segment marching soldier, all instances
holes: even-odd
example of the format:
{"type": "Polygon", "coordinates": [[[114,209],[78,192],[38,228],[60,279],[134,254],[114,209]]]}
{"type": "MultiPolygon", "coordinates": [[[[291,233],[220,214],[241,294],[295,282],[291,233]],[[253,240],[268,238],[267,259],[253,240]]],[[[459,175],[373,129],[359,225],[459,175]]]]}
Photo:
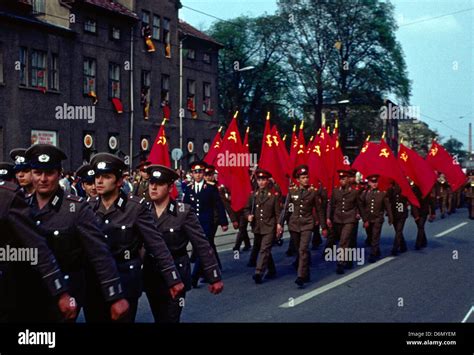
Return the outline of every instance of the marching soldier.
{"type": "Polygon", "coordinates": [[[401,188],[397,183],[393,182],[392,185],[387,192],[392,211],[393,221],[393,225],[395,232],[395,236],[391,254],[395,257],[399,252],[403,253],[407,251],[406,242],[403,233],[404,226],[407,218],[408,218],[408,199],[401,194],[401,188]]]}
{"type": "Polygon", "coordinates": [[[311,237],[316,224],[317,228],[321,226],[323,230],[323,236],[327,237],[327,231],[325,217],[322,207],[321,199],[316,189],[309,185],[309,169],[307,165],[300,165],[293,170],[293,178],[296,179],[299,185],[291,188],[288,193],[287,202],[281,214],[278,226],[278,230],[283,230],[284,221],[288,218],[288,229],[298,251],[298,267],[296,284],[301,287],[306,283],[310,281],[310,272],[309,268],[310,256],[310,252],[309,248],[311,241],[311,237]]]}
{"type": "Polygon", "coordinates": [[[410,179],[410,185],[420,204],[420,208],[412,205],[411,212],[417,226],[417,236],[415,245],[415,249],[418,250],[427,246],[427,239],[425,231],[425,227],[426,221],[430,212],[430,194],[423,199],[421,190],[410,179]]]}
{"type": "Polygon", "coordinates": [[[440,173],[438,179],[436,183],[436,199],[438,203],[440,210],[441,214],[441,218],[445,218],[445,215],[449,210],[450,205],[451,189],[446,179],[444,174],[440,173]]]}
{"type": "MultiPolygon", "coordinates": [[[[184,288],[181,278],[166,244],[153,222],[153,217],[143,200],[134,196],[127,197],[120,189],[122,185],[122,174],[126,169],[125,162],[116,156],[108,153],[99,153],[92,157],[90,164],[94,167],[96,188],[99,196],[90,202],[96,214],[96,220],[105,235],[105,240],[108,244],[118,269],[123,288],[124,295],[130,305],[130,311],[123,322],[134,322],[137,310],[138,300],[142,293],[142,259],[140,255],[141,249],[144,245],[151,264],[160,272],[172,298],[176,297],[184,288]]],[[[87,321],[109,321],[105,308],[104,300],[94,294],[94,288],[89,293],[85,313],[87,321]]]]}
{"type": "Polygon", "coordinates": [[[326,222],[326,215],[328,199],[327,189],[319,181],[318,185],[320,186],[314,188],[316,192],[319,196],[319,199],[321,203],[321,210],[323,213],[323,218],[320,223],[316,224],[313,230],[312,245],[312,250],[317,250],[320,245],[322,244],[322,240],[320,230],[320,225],[325,224],[326,222]]]}
{"type": "Polygon", "coordinates": [[[464,189],[466,200],[467,198],[467,204],[468,208],[469,216],[470,219],[474,219],[474,171],[470,171],[468,175],[469,176],[469,180],[464,189]]]}
{"type": "Polygon", "coordinates": [[[149,165],[151,165],[151,162],[147,161],[140,163],[137,168],[139,169],[139,178],[138,180],[134,182],[133,187],[134,185],[134,190],[133,194],[141,199],[141,198],[145,197],[146,200],[149,201],[148,188],[149,180],[149,176],[146,170],[149,165]]]}
{"type": "MultiPolygon", "coordinates": [[[[335,240],[339,239],[339,248],[343,248],[343,255],[345,255],[345,249],[349,247],[352,233],[354,226],[360,218],[360,215],[364,213],[358,191],[349,186],[348,177],[352,174],[346,170],[338,170],[340,187],[333,190],[330,202],[328,206],[328,216],[327,225],[329,228],[333,227],[333,232],[331,237],[335,240]]],[[[350,260],[338,260],[336,272],[343,275],[345,267],[350,268],[351,264],[346,262],[350,260]]],[[[335,243],[328,240],[328,245],[332,245],[335,243]]]]}
{"type": "MultiPolygon", "coordinates": [[[[54,300],[56,306],[64,319],[75,319],[77,315],[77,306],[70,296],[62,273],[59,268],[56,260],[43,237],[39,235],[30,216],[30,211],[23,194],[15,184],[0,180],[0,228],[2,235],[0,242],[1,247],[4,248],[8,245],[19,247],[33,248],[38,251],[38,259],[34,269],[39,274],[42,281],[42,285],[47,291],[49,296],[54,300]]],[[[4,261],[0,263],[0,322],[9,322],[15,320],[12,313],[16,306],[19,310],[35,301],[37,291],[32,284],[29,290],[27,304],[22,303],[26,295],[15,293],[17,284],[20,280],[16,278],[11,262],[4,261]]]]}
{"type": "Polygon", "coordinates": [[[179,322],[186,291],[191,290],[191,277],[190,262],[186,248],[190,241],[194,251],[201,260],[204,275],[209,284],[209,291],[214,294],[220,293],[223,289],[223,284],[221,280],[221,275],[214,251],[204,233],[198,219],[190,205],[175,201],[169,197],[175,181],[180,176],[171,169],[160,165],[151,165],[146,169],[150,176],[149,194],[152,201],[149,205],[155,222],[165,241],[172,255],[177,269],[186,287],[179,299],[172,299],[167,291],[166,283],[154,265],[153,261],[148,254],[145,255],[144,268],[144,288],[156,323],[175,323],[179,322]]]}
{"type": "MultiPolygon", "coordinates": [[[[217,249],[215,245],[213,232],[214,230],[214,211],[217,210],[218,216],[218,222],[221,226],[223,232],[228,231],[228,224],[224,206],[222,202],[216,187],[207,183],[204,179],[204,171],[206,167],[206,163],[200,161],[196,161],[191,166],[193,182],[187,185],[184,194],[183,202],[192,206],[195,211],[204,232],[217,257],[217,249]]],[[[201,262],[197,256],[192,275],[192,286],[196,288],[202,273],[201,262]]]]}
{"type": "MultiPolygon", "coordinates": [[[[365,189],[365,187],[363,184],[357,183],[356,178],[357,171],[356,170],[351,168],[349,171],[349,178],[348,176],[349,183],[353,189],[354,189],[359,192],[359,196],[362,194],[365,189]]],[[[356,248],[357,246],[357,237],[359,224],[359,220],[357,220],[352,231],[350,244],[349,245],[350,248],[356,248]]],[[[351,268],[353,264],[353,260],[348,262],[348,267],[351,268]]]]}
{"type": "MultiPolygon", "coordinates": [[[[67,159],[66,155],[58,148],[52,145],[38,144],[27,149],[25,156],[31,165],[33,181],[35,192],[28,200],[31,210],[31,214],[39,232],[44,237],[54,254],[68,282],[71,295],[74,297],[79,307],[84,303],[84,273],[86,260],[92,264],[100,282],[100,287],[104,298],[111,304],[110,311],[112,319],[118,319],[128,312],[128,303],[123,298],[118,273],[108,248],[104,240],[104,236],[94,222],[94,215],[88,204],[81,198],[65,194],[58,184],[61,174],[61,161],[67,159]]],[[[57,307],[47,290],[41,287],[41,277],[28,267],[20,271],[19,293],[20,305],[24,302],[30,305],[31,309],[20,309],[16,319],[22,321],[58,321],[62,318],[58,312],[57,307]],[[31,300],[31,289],[37,290],[35,300],[31,300]]]]}
{"type": "Polygon", "coordinates": [[[388,213],[389,225],[393,225],[393,220],[392,209],[386,192],[378,190],[378,181],[379,175],[372,175],[367,177],[369,189],[361,194],[361,198],[362,202],[364,227],[367,233],[368,238],[371,240],[371,252],[368,261],[372,263],[376,261],[379,256],[381,255],[379,246],[381,233],[384,220],[385,213],[388,213]]]}
{"type": "Polygon", "coordinates": [[[86,195],[87,201],[88,201],[92,198],[97,198],[97,191],[95,185],[95,172],[93,168],[90,164],[85,164],[77,169],[76,174],[80,179],[81,186],[86,195]]]}
{"type": "Polygon", "coordinates": [[[269,273],[265,276],[268,278],[274,277],[276,273],[275,267],[271,253],[272,245],[276,234],[277,238],[281,237],[282,229],[278,222],[281,211],[280,200],[280,193],[269,190],[268,186],[271,175],[269,172],[262,169],[257,169],[256,174],[258,187],[257,191],[251,193],[244,211],[246,217],[251,224],[254,235],[254,243],[251,257],[256,259],[258,253],[258,259],[255,273],[253,277],[256,284],[262,284],[264,274],[268,267],[269,273]]]}
{"type": "Polygon", "coordinates": [[[17,148],[10,151],[10,156],[14,163],[14,170],[16,179],[18,184],[23,191],[26,198],[30,197],[34,193],[34,189],[32,181],[31,168],[25,157],[26,149],[24,148],[17,148]]]}

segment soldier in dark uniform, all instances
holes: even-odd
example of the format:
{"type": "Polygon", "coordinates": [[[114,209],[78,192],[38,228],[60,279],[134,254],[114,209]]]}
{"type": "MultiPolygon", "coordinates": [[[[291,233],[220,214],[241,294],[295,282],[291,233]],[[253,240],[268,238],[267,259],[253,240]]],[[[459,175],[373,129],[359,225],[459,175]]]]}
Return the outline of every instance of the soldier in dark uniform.
{"type": "MultiPolygon", "coordinates": [[[[133,196],[127,197],[120,189],[123,181],[122,173],[126,170],[126,166],[122,160],[116,156],[108,153],[99,153],[92,157],[91,162],[95,172],[95,179],[96,187],[99,197],[90,201],[91,206],[96,214],[96,220],[105,235],[105,239],[109,246],[119,272],[124,294],[130,305],[130,311],[123,322],[134,322],[136,316],[138,301],[142,293],[142,260],[140,253],[143,245],[151,263],[161,273],[173,299],[185,288],[170,253],[161,235],[153,222],[153,216],[144,202],[144,198],[133,196]]],[[[86,319],[94,322],[109,321],[108,315],[104,310],[104,300],[94,295],[95,289],[90,290],[85,311],[86,319]]]]}
{"type": "Polygon", "coordinates": [[[283,231],[278,223],[281,211],[280,200],[280,193],[268,189],[269,180],[272,176],[269,172],[262,169],[257,169],[256,174],[258,187],[257,191],[251,193],[244,212],[248,220],[251,224],[254,235],[254,243],[252,251],[251,260],[258,255],[256,270],[253,278],[256,284],[261,284],[263,281],[263,276],[268,267],[269,274],[265,277],[274,277],[276,273],[275,267],[271,253],[271,249],[274,241],[275,235],[280,238],[283,231]]]}
{"type": "MultiPolygon", "coordinates": [[[[214,212],[216,209],[219,216],[218,222],[224,232],[228,230],[228,224],[224,206],[222,202],[216,187],[206,183],[203,177],[206,163],[200,161],[196,161],[191,166],[193,182],[187,185],[184,192],[183,202],[192,206],[195,211],[204,232],[217,257],[217,249],[215,245],[213,233],[214,229],[214,212]]],[[[193,287],[197,287],[199,279],[203,273],[199,257],[197,256],[192,274],[192,283],[193,287]]]]}
{"type": "MultiPolygon", "coordinates": [[[[350,184],[352,188],[359,192],[359,197],[365,189],[365,187],[363,184],[357,183],[356,178],[357,171],[354,169],[350,169],[349,172],[349,184],[350,184]]],[[[350,245],[349,243],[349,248],[356,248],[357,246],[357,239],[359,223],[359,220],[357,220],[352,231],[350,245]]],[[[348,262],[348,267],[351,268],[353,264],[353,260],[348,262]]]]}
{"type": "Polygon", "coordinates": [[[6,162],[0,162],[0,181],[14,182],[13,181],[15,177],[14,172],[14,165],[10,163],[6,162]]]}
{"type": "Polygon", "coordinates": [[[438,203],[439,209],[440,207],[441,218],[445,218],[445,214],[450,210],[449,208],[451,204],[450,200],[451,194],[451,189],[446,179],[444,174],[440,173],[437,181],[435,186],[436,188],[436,199],[438,203]]]}
{"type": "Polygon", "coordinates": [[[32,181],[31,168],[25,157],[26,149],[24,148],[17,148],[10,151],[10,156],[14,163],[15,178],[16,178],[18,184],[27,198],[31,196],[34,192],[34,189],[32,181]]]}
{"type": "MultiPolygon", "coordinates": [[[[333,227],[333,232],[331,236],[334,240],[328,242],[327,246],[331,246],[339,239],[339,248],[343,249],[345,256],[345,249],[349,247],[352,234],[355,225],[363,214],[359,192],[349,185],[348,178],[351,174],[348,170],[338,170],[339,179],[340,183],[340,187],[333,190],[331,199],[328,205],[328,217],[327,224],[329,228],[333,227]]],[[[350,268],[351,264],[346,260],[338,260],[336,272],[339,274],[344,274],[344,267],[350,268]]]]}
{"type": "Polygon", "coordinates": [[[156,323],[175,323],[179,322],[186,291],[191,290],[191,277],[190,262],[186,248],[190,241],[201,262],[204,275],[209,284],[210,293],[219,294],[223,288],[220,270],[218,266],[214,251],[210,245],[195,214],[190,205],[175,201],[170,196],[175,181],[180,176],[171,169],[160,165],[150,165],[147,169],[150,176],[149,194],[152,201],[149,205],[153,215],[155,223],[162,235],[173,257],[175,264],[186,287],[179,299],[174,299],[169,295],[165,281],[162,277],[149,256],[145,254],[144,269],[144,287],[156,323]]]}
{"type": "Polygon", "coordinates": [[[468,173],[469,180],[464,189],[465,197],[467,201],[468,213],[470,219],[474,219],[474,171],[472,171],[468,173]]]}
{"type": "Polygon", "coordinates": [[[321,225],[326,223],[326,213],[327,209],[328,197],[327,189],[319,182],[317,186],[314,187],[317,194],[321,203],[321,209],[323,212],[323,218],[322,223],[315,224],[313,231],[312,244],[312,250],[317,250],[322,243],[323,242],[321,237],[320,228],[321,225]]]}
{"type": "Polygon", "coordinates": [[[393,219],[393,225],[395,232],[395,236],[391,254],[395,257],[399,252],[403,253],[407,251],[407,247],[405,239],[403,233],[404,226],[407,218],[408,218],[408,199],[401,194],[401,188],[397,183],[393,182],[387,193],[390,203],[392,211],[393,219]]]}
{"type": "Polygon", "coordinates": [[[86,196],[85,196],[88,202],[92,198],[97,198],[97,191],[95,185],[95,172],[93,168],[90,164],[85,164],[78,168],[76,172],[76,176],[79,177],[81,186],[86,196]]]}
{"type": "Polygon", "coordinates": [[[422,193],[418,186],[417,186],[410,180],[410,184],[415,195],[420,203],[420,208],[413,205],[411,207],[411,212],[417,226],[417,236],[415,244],[415,249],[418,250],[427,246],[427,239],[425,231],[425,226],[428,216],[430,212],[430,197],[429,193],[425,198],[422,197],[422,193]]]}
{"type": "Polygon", "coordinates": [[[388,214],[389,225],[393,225],[393,219],[392,210],[387,193],[378,189],[378,181],[379,175],[372,175],[367,177],[369,188],[361,194],[361,203],[363,210],[362,216],[363,214],[364,227],[371,242],[371,252],[369,256],[369,262],[375,262],[381,255],[379,246],[381,233],[384,220],[385,213],[388,214]]]}
{"type": "MultiPolygon", "coordinates": [[[[43,282],[41,286],[47,290],[48,294],[55,302],[59,311],[64,319],[74,319],[77,315],[77,307],[74,300],[70,297],[66,283],[55,258],[44,239],[35,228],[30,216],[30,211],[23,194],[15,184],[0,180],[0,228],[1,232],[0,245],[3,249],[9,246],[27,248],[32,248],[38,251],[38,262],[33,266],[43,282]]],[[[38,290],[31,285],[28,293],[27,304],[22,303],[26,296],[18,294],[16,286],[20,280],[15,278],[15,274],[12,268],[12,262],[2,261],[0,265],[0,322],[7,322],[16,321],[13,314],[15,307],[19,309],[29,306],[30,302],[36,303],[35,298],[38,290]]]]}
{"type": "Polygon", "coordinates": [[[278,228],[283,231],[284,220],[288,219],[288,229],[298,251],[298,267],[296,284],[301,287],[306,283],[310,281],[310,272],[309,268],[310,260],[310,253],[309,246],[311,242],[311,237],[316,224],[318,229],[321,226],[323,230],[323,236],[327,237],[327,232],[325,216],[325,212],[323,211],[321,198],[316,189],[309,185],[309,169],[307,165],[300,165],[293,170],[293,178],[297,180],[299,186],[295,186],[289,189],[288,193],[289,197],[288,202],[285,207],[280,216],[278,228]]]}
{"type": "Polygon", "coordinates": [[[134,190],[133,194],[138,197],[140,198],[144,197],[148,202],[149,200],[148,189],[149,180],[149,176],[146,170],[149,165],[151,165],[151,162],[147,161],[140,163],[137,168],[139,169],[139,173],[140,175],[139,180],[135,181],[133,185],[134,186],[134,190]]]}
{"type": "MultiPolygon", "coordinates": [[[[61,161],[66,159],[66,155],[59,149],[52,145],[38,144],[29,148],[26,152],[26,158],[31,165],[33,181],[35,192],[28,201],[31,209],[31,214],[39,232],[44,237],[54,254],[69,284],[70,292],[80,307],[83,303],[85,282],[84,278],[85,264],[86,260],[92,264],[98,276],[103,297],[111,304],[110,312],[113,319],[118,319],[128,312],[128,303],[123,297],[118,273],[103,235],[94,221],[94,215],[88,204],[81,198],[74,196],[66,195],[59,185],[59,181],[61,174],[61,161]]],[[[19,303],[30,301],[31,297],[30,293],[32,288],[37,290],[35,302],[29,302],[32,309],[21,310],[17,315],[17,320],[26,321],[61,321],[56,305],[46,289],[41,289],[41,277],[28,267],[20,270],[19,283],[20,296],[27,297],[19,303]]]]}

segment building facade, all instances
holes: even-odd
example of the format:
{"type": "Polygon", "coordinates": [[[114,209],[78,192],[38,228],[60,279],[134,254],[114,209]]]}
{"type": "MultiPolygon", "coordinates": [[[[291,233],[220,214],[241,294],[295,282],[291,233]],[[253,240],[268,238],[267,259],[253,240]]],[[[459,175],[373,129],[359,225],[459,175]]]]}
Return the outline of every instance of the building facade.
{"type": "Polygon", "coordinates": [[[203,33],[178,19],[180,1],[170,0],[155,1],[149,0],[6,0],[0,4],[0,160],[8,160],[8,150],[40,142],[55,144],[65,151],[69,158],[64,166],[68,171],[76,168],[98,151],[110,152],[125,158],[133,167],[146,158],[164,117],[168,119],[166,130],[170,149],[179,147],[180,139],[179,103],[182,102],[182,118],[183,166],[187,167],[190,160],[203,157],[217,128],[217,117],[213,109],[217,107],[217,56],[220,45],[203,33]],[[180,74],[180,53],[183,54],[182,76],[180,74]],[[183,89],[180,95],[180,81],[183,89]]]}

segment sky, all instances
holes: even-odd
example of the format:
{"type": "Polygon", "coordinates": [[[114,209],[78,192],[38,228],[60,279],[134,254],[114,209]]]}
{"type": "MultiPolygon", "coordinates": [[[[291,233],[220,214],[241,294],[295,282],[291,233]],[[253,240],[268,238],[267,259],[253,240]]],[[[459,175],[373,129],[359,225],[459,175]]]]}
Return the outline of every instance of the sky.
{"type": "MultiPolygon", "coordinates": [[[[468,123],[474,123],[474,0],[391,0],[395,7],[395,19],[399,27],[396,34],[404,52],[409,78],[412,82],[412,94],[409,104],[419,107],[422,121],[426,122],[432,129],[436,129],[444,141],[452,137],[462,141],[466,150],[468,143],[468,123]]],[[[206,30],[216,20],[213,16],[223,19],[231,19],[240,15],[246,15],[251,17],[274,13],[277,9],[276,0],[182,0],[183,7],[180,11],[180,18],[202,30],[206,30]],[[190,9],[194,9],[204,13],[199,13],[190,9]]]]}

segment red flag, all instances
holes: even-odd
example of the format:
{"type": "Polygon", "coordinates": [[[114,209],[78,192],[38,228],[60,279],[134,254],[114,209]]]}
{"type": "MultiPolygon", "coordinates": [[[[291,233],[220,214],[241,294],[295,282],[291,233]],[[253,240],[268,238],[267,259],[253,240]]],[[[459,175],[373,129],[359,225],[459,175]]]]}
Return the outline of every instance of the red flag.
{"type": "MultiPolygon", "coordinates": [[[[165,133],[164,126],[166,121],[165,119],[162,123],[147,160],[153,164],[157,164],[165,166],[171,168],[171,163],[169,155],[169,148],[165,133]]],[[[170,194],[173,199],[176,199],[178,195],[177,187],[173,184],[173,188],[170,194]]]]}
{"type": "Polygon", "coordinates": [[[298,144],[298,138],[296,134],[296,125],[294,125],[291,139],[290,144],[290,150],[289,159],[288,170],[287,172],[289,176],[292,176],[292,173],[295,166],[297,152],[298,144]]]}
{"type": "Polygon", "coordinates": [[[230,190],[231,196],[231,206],[234,211],[238,211],[245,207],[249,195],[251,190],[249,175],[248,176],[249,161],[245,161],[249,157],[244,154],[243,147],[236,120],[238,112],[236,112],[223,138],[220,153],[217,160],[216,167],[219,173],[219,180],[230,190]]]}
{"type": "MultiPolygon", "coordinates": [[[[363,147],[363,150],[359,155],[354,162],[352,166],[359,171],[365,176],[376,174],[380,175],[382,179],[384,178],[393,180],[400,186],[402,194],[409,200],[412,205],[419,207],[419,202],[412,190],[396,159],[387,143],[382,139],[380,144],[366,142],[363,147]]],[[[378,187],[382,190],[383,186],[378,187]]]]}
{"type": "Polygon", "coordinates": [[[402,144],[401,143],[398,157],[398,161],[405,175],[409,177],[421,190],[423,198],[429,194],[436,182],[437,176],[432,167],[419,155],[416,152],[402,144]]]}
{"type": "Polygon", "coordinates": [[[211,165],[215,165],[215,161],[220,150],[221,145],[222,143],[221,132],[223,128],[221,125],[212,142],[209,150],[204,159],[205,162],[211,165]]]}
{"type": "Polygon", "coordinates": [[[123,114],[123,106],[121,100],[118,98],[112,98],[112,102],[115,109],[117,113],[121,114],[122,112],[123,114]]]}
{"type": "Polygon", "coordinates": [[[269,170],[272,174],[276,183],[280,186],[282,194],[285,196],[288,192],[288,186],[289,182],[287,174],[288,168],[288,164],[289,156],[284,144],[279,135],[276,125],[272,126],[272,135],[273,145],[272,149],[274,157],[273,170],[269,170]]]}
{"type": "Polygon", "coordinates": [[[314,186],[318,186],[319,180],[325,187],[326,179],[326,172],[323,165],[321,147],[321,135],[317,134],[316,138],[314,139],[314,143],[308,157],[308,162],[307,162],[310,173],[309,177],[310,183],[314,186]]]}
{"type": "Polygon", "coordinates": [[[306,146],[305,142],[303,129],[304,123],[304,121],[302,121],[299,129],[298,138],[298,143],[296,151],[296,155],[294,163],[292,170],[297,166],[308,163],[307,162],[306,146]]]}
{"type": "Polygon", "coordinates": [[[456,159],[454,159],[443,147],[433,140],[431,148],[426,160],[434,170],[444,173],[453,191],[457,190],[466,183],[467,178],[456,159]]]}

